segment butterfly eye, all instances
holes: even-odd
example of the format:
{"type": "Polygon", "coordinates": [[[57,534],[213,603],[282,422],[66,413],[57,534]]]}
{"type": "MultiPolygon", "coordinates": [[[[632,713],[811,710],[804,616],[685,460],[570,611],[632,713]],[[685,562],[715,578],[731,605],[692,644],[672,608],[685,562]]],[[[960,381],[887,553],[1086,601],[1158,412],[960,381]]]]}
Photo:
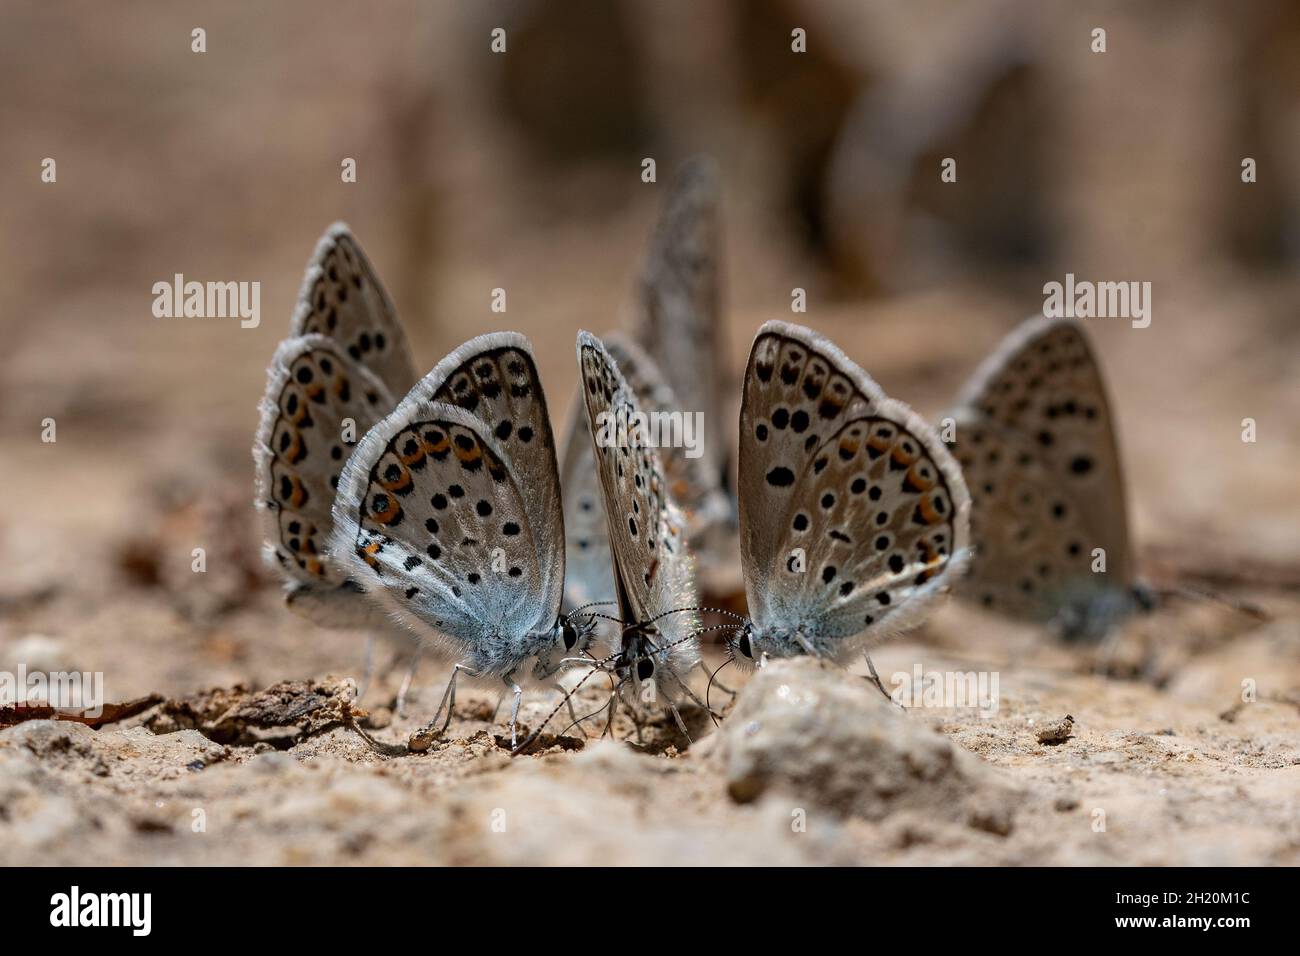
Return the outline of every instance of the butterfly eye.
{"type": "Polygon", "coordinates": [[[577,633],[572,624],[567,622],[563,625],[562,634],[563,641],[566,650],[572,650],[577,642],[577,633]]]}
{"type": "Polygon", "coordinates": [[[747,631],[741,635],[738,643],[738,647],[741,653],[747,658],[752,659],[752,649],[747,631]]]}
{"type": "Polygon", "coordinates": [[[647,658],[638,662],[637,667],[637,676],[638,680],[643,681],[649,680],[654,674],[654,662],[647,658]]]}

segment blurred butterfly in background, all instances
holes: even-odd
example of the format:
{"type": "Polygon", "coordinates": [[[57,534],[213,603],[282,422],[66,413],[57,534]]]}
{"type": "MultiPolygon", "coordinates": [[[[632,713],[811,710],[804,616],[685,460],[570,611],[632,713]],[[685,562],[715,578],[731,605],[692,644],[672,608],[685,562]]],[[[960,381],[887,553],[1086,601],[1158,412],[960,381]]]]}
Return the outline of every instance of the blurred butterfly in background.
{"type": "MultiPolygon", "coordinates": [[[[714,164],[699,158],[686,162],[671,183],[635,293],[632,339],[617,332],[605,336],[604,344],[645,411],[700,415],[703,424],[693,433],[695,448],[689,452],[684,443],[660,450],[661,463],[675,503],[683,510],[689,542],[710,561],[729,564],[734,536],[735,508],[724,484],[727,470],[721,419],[722,393],[727,380],[720,341],[718,185],[714,164]]],[[[570,415],[560,462],[569,569],[565,596],[570,607],[613,600],[615,594],[610,551],[581,382],[570,415]]],[[[683,424],[695,429],[698,419],[693,417],[683,424]]]]}
{"type": "Polygon", "coordinates": [[[571,407],[560,464],[564,524],[566,533],[566,566],[565,607],[574,608],[590,604],[616,604],[616,593],[607,526],[588,422],[588,413],[580,388],[571,407]]]}
{"type": "Polygon", "coordinates": [[[1013,331],[980,367],[961,392],[952,416],[956,424],[953,450],[966,476],[973,502],[971,523],[975,557],[960,594],[979,605],[1012,617],[1052,625],[1065,639],[1098,640],[1130,613],[1153,607],[1154,594],[1135,582],[1134,558],[1129,537],[1126,492],[1112,412],[1100,368],[1082,324],[1070,319],[1031,318],[1013,331]],[[1092,569],[1104,552],[1104,571],[1092,569]]]}
{"type": "MultiPolygon", "coordinates": [[[[620,367],[634,388],[640,387],[638,376],[661,387],[666,401],[676,401],[666,409],[701,414],[700,457],[689,459],[690,467],[670,476],[676,502],[686,512],[689,541],[705,565],[730,564],[734,553],[735,507],[729,488],[730,462],[726,450],[733,445],[723,418],[729,383],[721,309],[721,242],[719,177],[715,164],[698,156],[684,163],[672,178],[635,291],[631,326],[633,339],[642,352],[635,370],[616,355],[620,367]]],[[[623,357],[632,357],[627,347],[623,357]]]]}
{"type": "Polygon", "coordinates": [[[843,662],[849,654],[878,639],[916,624],[963,571],[969,552],[969,496],[958,465],[931,427],[903,403],[888,398],[867,374],[826,338],[802,326],[768,321],[756,335],[745,374],[740,417],[739,504],[742,566],[750,618],[728,641],[733,659],[744,661],[806,654],[843,662]]]}
{"type": "Polygon", "coordinates": [[[329,627],[386,627],[386,616],[361,596],[361,588],[328,558],[326,544],[332,528],[332,504],[340,474],[358,439],[389,412],[417,379],[405,335],[389,299],[347,225],[336,222],[321,238],[307,267],[288,337],[277,349],[271,363],[254,446],[256,505],[262,514],[267,562],[284,577],[288,606],[317,623],[329,627]]]}
{"type": "Polygon", "coordinates": [[[514,747],[524,678],[551,685],[568,655],[585,652],[594,627],[589,616],[560,614],[565,568],[565,539],[556,456],[545,398],[529,341],[519,334],[502,332],[476,337],[450,354],[410,391],[398,407],[368,432],[343,470],[333,508],[334,528],[329,545],[353,578],[423,641],[458,662],[430,725],[413,737],[413,743],[427,747],[444,706],[447,713],[439,734],[451,720],[458,676],[497,677],[514,696],[509,726],[514,747]]]}
{"type": "Polygon", "coordinates": [[[662,694],[684,734],[686,730],[677,706],[680,696],[699,702],[686,683],[684,675],[699,663],[697,604],[693,556],[686,537],[686,516],[673,500],[660,455],[642,429],[635,426],[642,412],[638,398],[604,344],[589,332],[578,333],[577,358],[602,508],[605,516],[619,616],[623,624],[611,663],[618,681],[607,727],[612,725],[619,692],[629,688],[640,701],[662,694]],[[645,686],[653,680],[652,693],[645,686]]]}

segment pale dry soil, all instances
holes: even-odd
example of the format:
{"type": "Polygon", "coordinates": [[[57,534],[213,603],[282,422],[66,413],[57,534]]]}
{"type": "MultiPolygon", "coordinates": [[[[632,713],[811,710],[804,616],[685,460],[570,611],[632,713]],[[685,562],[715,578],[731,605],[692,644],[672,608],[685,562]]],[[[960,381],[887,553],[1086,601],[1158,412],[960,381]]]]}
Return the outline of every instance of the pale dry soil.
{"type": "MultiPolygon", "coordinates": [[[[750,676],[727,667],[718,679],[740,689],[735,702],[714,685],[709,701],[727,713],[716,730],[705,714],[687,709],[694,745],[680,736],[666,717],[651,718],[638,745],[632,722],[620,718],[613,740],[596,741],[604,719],[594,718],[586,741],[574,730],[533,754],[512,758],[491,715],[497,688],[463,684],[450,732],[427,753],[384,757],[338,719],[337,700],[352,693],[347,677],[321,683],[298,714],[269,716],[284,726],[248,730],[232,711],[198,729],[182,729],[184,709],[168,703],[97,730],[72,721],[31,721],[0,730],[0,862],[7,864],[1222,864],[1300,864],[1300,619],[1294,599],[1264,595],[1271,620],[1262,623],[1208,602],[1183,601],[1130,624],[1112,649],[1067,649],[1039,633],[950,604],[920,630],[873,652],[886,683],[898,672],[984,672],[998,675],[997,711],[889,704],[865,679],[862,663],[848,671],[810,661],[776,662],[750,676]],[[1038,743],[1037,730],[1069,713],[1075,720],[1072,737],[1056,745],[1038,743]],[[1242,702],[1242,681],[1254,681],[1255,701],[1242,702]]],[[[324,677],[323,662],[354,659],[353,678],[362,672],[361,635],[319,630],[286,614],[269,588],[198,628],[208,611],[177,600],[183,592],[131,588],[76,621],[75,592],[56,591],[13,603],[11,620],[31,625],[26,636],[5,644],[6,667],[18,654],[30,667],[102,667],[113,700],[157,692],[178,696],[242,681],[255,691],[280,678],[324,677]],[[40,623],[63,620],[63,638],[40,636],[40,623]],[[114,666],[129,634],[130,667],[114,666]]],[[[405,668],[400,653],[380,645],[379,672],[361,701],[377,738],[400,742],[432,714],[448,671],[425,659],[403,719],[387,711],[405,668]]],[[[555,707],[555,693],[531,688],[520,718],[530,730],[555,707]]],[[[599,679],[588,681],[577,698],[579,713],[591,713],[606,699],[599,679]]],[[[234,697],[210,705],[215,718],[234,697]]]]}

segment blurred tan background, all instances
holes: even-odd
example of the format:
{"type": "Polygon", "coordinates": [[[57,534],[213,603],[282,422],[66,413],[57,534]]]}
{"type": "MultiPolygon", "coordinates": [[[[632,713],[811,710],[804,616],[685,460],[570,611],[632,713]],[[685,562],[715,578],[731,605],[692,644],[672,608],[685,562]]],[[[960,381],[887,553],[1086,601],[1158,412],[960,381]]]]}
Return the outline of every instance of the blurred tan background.
{"type": "Polygon", "coordinates": [[[1041,309],[1043,283],[1065,277],[1153,282],[1153,326],[1135,331],[1123,319],[1091,322],[1118,407],[1140,549],[1154,567],[1167,560],[1200,576],[1300,576],[1296,475],[1300,465],[1300,183],[1300,4],[989,2],[492,2],[47,4],[6,0],[0,42],[0,337],[0,611],[7,650],[35,631],[79,647],[84,667],[101,667],[130,648],[149,649],[116,673],[112,696],[251,676],[268,679],[310,668],[354,663],[356,643],[287,619],[257,563],[249,450],[267,362],[287,328],[305,261],[331,221],[348,220],[390,290],[423,371],[465,338],[500,327],[521,330],[536,344],[557,428],[571,398],[574,332],[618,324],[666,183],[679,160],[702,151],[719,161],[724,192],[726,331],[735,385],[754,330],[767,318],[788,318],[791,288],[808,289],[806,322],[836,340],[892,393],[931,415],[944,407],[984,353],[1020,319],[1041,309]],[[192,280],[261,281],[261,327],[245,330],[233,319],[154,319],[151,286],[179,272],[192,280]],[[208,547],[208,576],[190,574],[190,549],[208,547]],[[958,183],[939,184],[939,159],[958,159],[958,183]],[[1258,419],[1259,443],[1241,443],[1241,419],[1258,419]],[[508,291],[508,314],[489,311],[490,289],[508,291]],[[508,53],[490,53],[490,29],[506,28],[508,53]],[[640,182],[644,156],[658,161],[658,184],[640,182]],[[1255,157],[1259,182],[1242,184],[1239,164],[1255,157]],[[807,30],[807,54],[790,52],[793,28],[807,30]],[[57,184],[40,182],[43,158],[57,160],[57,184]],[[57,419],[57,443],[40,442],[43,418],[57,419]],[[340,182],[343,158],[356,159],[358,182],[340,182]],[[1107,53],[1090,52],[1095,26],[1107,30],[1107,53]],[[190,52],[193,28],[206,29],[207,53],[190,52]],[[268,626],[302,638],[261,638],[268,626]]]}

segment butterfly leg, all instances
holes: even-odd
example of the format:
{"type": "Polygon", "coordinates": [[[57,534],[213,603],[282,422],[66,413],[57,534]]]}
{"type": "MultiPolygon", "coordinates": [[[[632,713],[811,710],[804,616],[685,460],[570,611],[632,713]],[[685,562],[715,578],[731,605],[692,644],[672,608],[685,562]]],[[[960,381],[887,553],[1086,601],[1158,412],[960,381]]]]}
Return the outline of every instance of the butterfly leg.
{"type": "MultiPolygon", "coordinates": [[[[897,704],[897,703],[884,687],[868,653],[864,650],[864,658],[869,670],[869,680],[879,689],[883,696],[892,703],[897,704]]],[[[899,703],[898,706],[903,707],[899,703]]]]}
{"type": "Polygon", "coordinates": [[[636,734],[637,744],[643,744],[643,722],[641,714],[634,701],[626,705],[633,722],[636,734]]]}
{"type": "Polygon", "coordinates": [[[608,735],[613,739],[613,728],[618,706],[619,694],[623,685],[620,683],[611,692],[609,702],[609,716],[605,727],[601,735],[601,739],[608,735]]]}
{"type": "Polygon", "coordinates": [[[708,671],[707,667],[702,659],[697,661],[696,665],[706,677],[710,678],[714,686],[716,686],[722,691],[728,694],[734,699],[736,695],[736,691],[714,678],[712,673],[708,671]]]}
{"type": "Polygon", "coordinates": [[[514,697],[509,724],[512,750],[517,747],[517,717],[521,705],[522,689],[512,678],[513,671],[503,676],[502,680],[508,690],[513,692],[514,697]]]}
{"type": "Polygon", "coordinates": [[[608,703],[609,713],[607,721],[601,735],[601,739],[608,735],[612,738],[613,734],[612,729],[617,708],[616,699],[617,701],[617,692],[611,692],[608,703]]]}
{"type": "Polygon", "coordinates": [[[407,672],[404,677],[395,701],[394,709],[397,716],[402,719],[405,715],[406,700],[422,654],[423,646],[418,646],[413,655],[407,672]]]}
{"type": "Polygon", "coordinates": [[[374,651],[377,639],[375,635],[371,633],[366,641],[363,659],[363,673],[361,682],[355,699],[359,701],[364,697],[374,673],[374,651]]]}
{"type": "Polygon", "coordinates": [[[453,672],[438,708],[428,726],[431,729],[444,705],[446,706],[446,716],[438,732],[440,734],[444,733],[449,725],[454,709],[457,680],[460,672],[465,671],[472,676],[478,676],[476,672],[464,665],[459,663],[453,666],[453,672]]]}
{"type": "Polygon", "coordinates": [[[691,745],[694,742],[686,726],[678,708],[674,702],[670,700],[669,703],[670,710],[673,716],[678,729],[691,745]]]}
{"type": "Polygon", "coordinates": [[[588,736],[577,715],[572,699],[572,695],[566,691],[560,683],[557,681],[549,686],[564,696],[564,700],[567,705],[569,715],[572,722],[571,726],[576,727],[584,738],[588,736]]]}
{"type": "Polygon", "coordinates": [[[1119,627],[1112,627],[1105,635],[1101,644],[1095,653],[1092,668],[1093,673],[1102,676],[1111,676],[1111,670],[1119,651],[1123,635],[1123,629],[1119,627]]]}
{"type": "Polygon", "coordinates": [[[707,706],[704,703],[692,690],[682,677],[678,674],[672,666],[665,663],[663,666],[664,670],[671,676],[689,699],[701,709],[708,710],[707,706]]]}

